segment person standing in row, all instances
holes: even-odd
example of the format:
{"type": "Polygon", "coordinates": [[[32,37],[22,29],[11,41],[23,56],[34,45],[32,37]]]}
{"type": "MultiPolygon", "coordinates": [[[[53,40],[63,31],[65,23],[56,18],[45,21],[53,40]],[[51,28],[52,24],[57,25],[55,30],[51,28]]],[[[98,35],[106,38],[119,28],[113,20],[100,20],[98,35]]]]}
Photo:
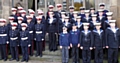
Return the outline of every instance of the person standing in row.
{"type": "Polygon", "coordinates": [[[27,24],[26,23],[22,23],[21,25],[22,31],[20,31],[20,44],[22,51],[22,58],[21,62],[26,61],[27,63],[29,59],[28,48],[28,47],[32,46],[30,44],[29,31],[27,29],[27,24]]]}
{"type": "Polygon", "coordinates": [[[42,22],[42,17],[38,17],[40,16],[36,17],[37,21],[37,24],[35,26],[35,37],[34,37],[36,41],[36,49],[37,51],[36,56],[38,56],[42,57],[42,51],[43,47],[42,47],[44,39],[44,37],[45,33],[44,35],[45,31],[44,24],[42,22]]]}
{"type": "Polygon", "coordinates": [[[10,47],[11,55],[12,59],[11,57],[10,61],[14,60],[19,61],[19,59],[18,55],[19,57],[18,52],[19,40],[18,42],[19,36],[19,31],[17,29],[17,24],[18,23],[15,22],[11,23],[12,27],[11,25],[11,30],[9,30],[9,37],[10,47]]]}
{"type": "Polygon", "coordinates": [[[34,22],[32,22],[32,16],[26,16],[27,20],[27,25],[28,25],[27,29],[29,32],[30,42],[31,46],[29,48],[29,55],[32,56],[33,56],[33,51],[34,53],[33,49],[34,45],[33,39],[34,40],[33,36],[34,38],[34,29],[35,25],[34,27],[34,22]]]}
{"type": "Polygon", "coordinates": [[[109,27],[105,30],[106,32],[106,39],[105,37],[106,41],[106,48],[108,48],[108,63],[119,63],[117,62],[118,58],[118,49],[120,46],[120,40],[119,42],[120,38],[120,29],[116,27],[116,23],[115,25],[116,20],[109,20],[110,27],[109,27]]]}
{"type": "Polygon", "coordinates": [[[57,44],[56,39],[57,29],[58,31],[57,27],[58,29],[57,23],[57,19],[53,17],[54,15],[54,13],[53,12],[49,12],[49,17],[50,17],[47,21],[47,27],[48,27],[47,31],[49,34],[49,50],[52,51],[56,51],[57,49],[57,45],[56,42],[57,44]]]}
{"type": "Polygon", "coordinates": [[[64,26],[62,29],[64,30],[60,33],[59,41],[60,45],[60,49],[62,49],[62,63],[68,63],[69,59],[69,55],[70,43],[70,35],[67,31],[67,27],[64,26]]]}
{"type": "Polygon", "coordinates": [[[72,49],[72,57],[73,63],[79,63],[80,62],[79,57],[79,52],[80,42],[79,44],[80,31],[78,30],[76,25],[74,24],[73,23],[72,30],[70,32],[70,46],[72,49]]]}
{"type": "Polygon", "coordinates": [[[92,33],[89,29],[88,31],[89,25],[89,23],[83,23],[83,27],[84,29],[85,30],[81,31],[80,36],[80,40],[79,38],[80,42],[80,47],[82,50],[82,55],[83,63],[90,63],[91,61],[91,51],[93,48],[93,40],[92,33]]]}
{"type": "Polygon", "coordinates": [[[104,40],[105,38],[104,37],[104,33],[102,29],[100,29],[101,27],[101,23],[95,23],[95,28],[97,28],[93,30],[93,39],[94,43],[95,55],[95,63],[103,63],[103,48],[105,48],[105,44],[104,40]]]}
{"type": "Polygon", "coordinates": [[[8,33],[8,26],[4,25],[6,24],[6,20],[4,19],[0,19],[0,48],[1,56],[2,58],[0,59],[4,59],[2,60],[7,61],[7,52],[6,48],[7,50],[6,44],[10,43],[8,41],[8,35],[7,37],[8,33]]]}

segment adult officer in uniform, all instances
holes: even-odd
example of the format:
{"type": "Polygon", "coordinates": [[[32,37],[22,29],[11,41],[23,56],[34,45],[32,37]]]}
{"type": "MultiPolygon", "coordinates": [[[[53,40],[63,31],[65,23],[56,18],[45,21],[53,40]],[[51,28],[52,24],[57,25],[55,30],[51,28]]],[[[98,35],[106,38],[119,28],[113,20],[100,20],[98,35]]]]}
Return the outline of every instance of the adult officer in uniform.
{"type": "Polygon", "coordinates": [[[53,12],[49,12],[49,16],[51,17],[47,20],[47,28],[48,26],[47,31],[49,34],[49,50],[52,51],[56,51],[57,49],[56,39],[56,35],[58,30],[57,19],[53,17],[54,15],[54,13],[53,12]]]}

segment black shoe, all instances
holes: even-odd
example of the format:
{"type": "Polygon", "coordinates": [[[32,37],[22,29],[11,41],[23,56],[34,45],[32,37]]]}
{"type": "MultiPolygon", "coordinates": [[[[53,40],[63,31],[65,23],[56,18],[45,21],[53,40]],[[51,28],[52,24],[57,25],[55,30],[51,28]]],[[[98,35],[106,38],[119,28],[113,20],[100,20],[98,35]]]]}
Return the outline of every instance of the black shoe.
{"type": "Polygon", "coordinates": [[[28,62],[28,60],[25,61],[28,62]]]}
{"type": "Polygon", "coordinates": [[[16,59],[17,63],[19,60],[20,59],[16,59]]]}
{"type": "Polygon", "coordinates": [[[40,57],[42,57],[42,54],[40,54],[40,57]]]}
{"type": "Polygon", "coordinates": [[[11,58],[11,59],[8,60],[10,61],[15,60],[13,59],[15,58],[11,58]]]}
{"type": "Polygon", "coordinates": [[[32,56],[33,56],[33,54],[29,55],[32,56]]]}
{"type": "Polygon", "coordinates": [[[35,55],[36,57],[40,55],[38,54],[35,55]]]}
{"type": "Polygon", "coordinates": [[[4,59],[4,61],[7,61],[7,59],[4,59]]]}
{"type": "Polygon", "coordinates": [[[22,59],[21,62],[24,62],[26,60],[22,59]]]}

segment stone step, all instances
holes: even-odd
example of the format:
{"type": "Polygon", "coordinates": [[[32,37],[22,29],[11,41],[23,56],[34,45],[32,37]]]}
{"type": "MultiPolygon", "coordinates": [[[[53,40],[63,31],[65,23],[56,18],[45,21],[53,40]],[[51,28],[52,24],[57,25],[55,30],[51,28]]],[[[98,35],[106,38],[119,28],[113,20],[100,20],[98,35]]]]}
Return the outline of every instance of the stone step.
{"type": "Polygon", "coordinates": [[[45,50],[44,52],[43,50],[43,55],[50,55],[57,56],[61,56],[61,51],[60,50],[54,51],[56,52],[51,51],[51,53],[49,50],[45,50]]]}

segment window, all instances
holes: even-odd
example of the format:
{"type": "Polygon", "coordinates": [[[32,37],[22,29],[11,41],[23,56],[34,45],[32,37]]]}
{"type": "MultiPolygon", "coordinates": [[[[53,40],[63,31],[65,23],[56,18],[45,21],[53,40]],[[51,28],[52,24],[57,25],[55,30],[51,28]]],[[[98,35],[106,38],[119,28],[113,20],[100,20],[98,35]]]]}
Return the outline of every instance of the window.
{"type": "Polygon", "coordinates": [[[79,11],[79,8],[83,6],[83,0],[74,0],[74,3],[75,11],[79,11]]]}
{"type": "Polygon", "coordinates": [[[86,9],[90,9],[91,7],[95,7],[95,1],[93,0],[85,0],[86,9]]]}

